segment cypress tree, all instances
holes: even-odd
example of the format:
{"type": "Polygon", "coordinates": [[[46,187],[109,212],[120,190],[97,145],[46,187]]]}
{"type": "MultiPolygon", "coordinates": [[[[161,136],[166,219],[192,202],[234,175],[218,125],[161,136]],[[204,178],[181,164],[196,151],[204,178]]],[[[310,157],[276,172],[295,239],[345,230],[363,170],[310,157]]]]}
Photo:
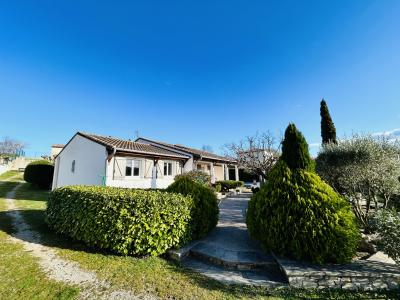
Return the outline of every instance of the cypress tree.
{"type": "Polygon", "coordinates": [[[301,132],[297,130],[296,126],[291,122],[286,129],[284,139],[282,143],[282,152],[281,159],[287,164],[289,168],[294,169],[303,169],[309,171],[314,171],[314,163],[311,157],[310,157],[308,145],[304,137],[301,132]]]}
{"type": "Polygon", "coordinates": [[[322,144],[333,143],[337,144],[336,131],[336,130],[333,122],[331,117],[325,100],[323,98],[320,105],[321,125],[321,130],[322,144]]]}

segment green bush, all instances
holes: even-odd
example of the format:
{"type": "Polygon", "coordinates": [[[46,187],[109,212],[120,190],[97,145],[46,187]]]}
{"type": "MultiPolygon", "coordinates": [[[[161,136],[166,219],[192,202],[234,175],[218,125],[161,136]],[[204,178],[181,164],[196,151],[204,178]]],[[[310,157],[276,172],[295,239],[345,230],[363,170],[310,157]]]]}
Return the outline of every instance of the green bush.
{"type": "Polygon", "coordinates": [[[190,221],[190,215],[193,205],[191,197],[159,191],[150,191],[108,187],[90,186],[70,186],[57,189],[50,193],[46,213],[46,220],[49,226],[59,233],[84,242],[88,245],[110,250],[120,254],[140,256],[162,254],[169,248],[186,243],[190,237],[189,227],[190,221]]]}
{"type": "Polygon", "coordinates": [[[217,183],[213,185],[214,190],[218,193],[221,192],[222,188],[221,184],[217,183]]]}
{"type": "Polygon", "coordinates": [[[196,182],[207,186],[211,186],[211,176],[200,170],[194,170],[190,171],[181,175],[177,175],[175,178],[187,177],[188,178],[196,182]]]}
{"type": "Polygon", "coordinates": [[[224,192],[226,192],[230,190],[230,189],[234,189],[240,187],[244,185],[244,183],[243,181],[225,180],[223,181],[217,181],[216,184],[220,184],[221,186],[221,190],[224,192]]]}
{"type": "Polygon", "coordinates": [[[276,254],[296,259],[320,263],[332,262],[337,263],[349,262],[355,253],[359,238],[359,233],[355,218],[348,203],[342,198],[328,185],[321,180],[316,174],[303,170],[291,170],[282,160],[271,172],[268,182],[262,186],[260,191],[254,194],[249,204],[247,216],[247,224],[251,236],[259,240],[264,249],[271,250],[276,254]]]}
{"type": "Polygon", "coordinates": [[[394,209],[382,209],[375,213],[372,219],[372,225],[375,230],[379,233],[380,239],[379,245],[385,253],[395,260],[400,265],[400,212],[398,212],[394,209]]]}
{"type": "Polygon", "coordinates": [[[315,171],[315,163],[312,159],[309,153],[309,148],[307,143],[304,137],[300,131],[298,131],[295,125],[291,123],[286,129],[284,139],[282,143],[282,154],[281,159],[286,162],[289,168],[294,169],[301,169],[311,171],[315,171]]]}
{"type": "Polygon", "coordinates": [[[29,163],[25,169],[24,176],[24,181],[34,184],[43,189],[49,189],[51,186],[53,178],[54,168],[53,164],[46,160],[40,160],[29,163]]]}
{"type": "Polygon", "coordinates": [[[203,237],[209,233],[216,225],[218,221],[219,208],[218,207],[218,201],[214,192],[211,188],[195,182],[189,178],[184,176],[176,178],[174,183],[169,186],[166,191],[174,193],[178,193],[192,196],[194,204],[191,213],[191,233],[192,239],[198,239],[203,237]]]}

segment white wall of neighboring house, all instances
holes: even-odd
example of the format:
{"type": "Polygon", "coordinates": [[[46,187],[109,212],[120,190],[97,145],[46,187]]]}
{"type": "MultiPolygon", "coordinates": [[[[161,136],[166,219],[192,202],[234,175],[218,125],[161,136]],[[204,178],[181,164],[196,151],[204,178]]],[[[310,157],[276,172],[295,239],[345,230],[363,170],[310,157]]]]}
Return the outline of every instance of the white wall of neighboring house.
{"type": "Polygon", "coordinates": [[[0,175],[8,171],[9,169],[10,171],[10,169],[9,165],[1,164],[0,165],[0,175]]]}
{"type": "Polygon", "coordinates": [[[53,189],[59,187],[70,185],[102,185],[106,170],[106,164],[107,154],[106,147],[92,141],[79,135],[76,135],[59,155],[56,159],[55,164],[55,168],[53,180],[53,189]],[[75,170],[72,172],[72,164],[75,160],[75,170]]]}
{"type": "Polygon", "coordinates": [[[116,156],[111,159],[107,166],[107,170],[106,185],[108,186],[132,188],[165,188],[174,182],[174,177],[182,172],[181,166],[179,161],[171,160],[158,160],[158,164],[154,165],[154,160],[150,158],[136,157],[120,157],[116,156]],[[140,161],[139,176],[125,176],[125,171],[127,160],[135,160],[140,161]],[[172,176],[164,176],[164,162],[172,163],[172,176]]]}

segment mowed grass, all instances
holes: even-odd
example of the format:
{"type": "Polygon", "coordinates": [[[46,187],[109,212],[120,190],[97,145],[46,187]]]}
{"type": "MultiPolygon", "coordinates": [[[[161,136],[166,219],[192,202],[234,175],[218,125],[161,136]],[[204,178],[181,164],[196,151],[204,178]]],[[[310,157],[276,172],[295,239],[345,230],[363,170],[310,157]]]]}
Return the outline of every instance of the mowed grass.
{"type": "Polygon", "coordinates": [[[16,178],[22,178],[23,174],[22,172],[16,171],[8,171],[0,175],[0,181],[2,180],[6,180],[12,177],[16,176],[16,178]]]}
{"type": "Polygon", "coordinates": [[[36,259],[27,252],[25,252],[22,245],[11,241],[10,236],[14,230],[12,226],[11,220],[5,212],[7,207],[4,198],[7,192],[18,184],[14,182],[9,182],[0,185],[0,299],[75,299],[79,292],[78,288],[69,286],[51,281],[47,279],[45,274],[41,271],[36,259]]]}
{"type": "MultiPolygon", "coordinates": [[[[327,290],[320,291],[312,290],[303,290],[287,288],[276,289],[256,287],[226,285],[210,279],[160,257],[138,258],[120,256],[110,253],[89,248],[83,244],[53,233],[47,226],[44,220],[45,216],[44,212],[48,193],[37,189],[28,184],[24,184],[17,192],[15,201],[25,220],[33,230],[40,232],[44,244],[49,246],[56,250],[61,257],[77,262],[85,269],[95,272],[100,279],[107,280],[113,285],[113,289],[120,289],[129,290],[137,294],[151,294],[164,299],[399,299],[399,292],[364,293],[327,290]]],[[[53,283],[53,285],[48,285],[47,291],[66,299],[72,299],[76,297],[76,289],[67,290],[65,286],[53,283]]],[[[29,292],[36,289],[34,282],[30,283],[29,278],[37,277],[45,281],[35,263],[31,258],[32,268],[22,283],[29,292]]],[[[14,250],[2,248],[2,252],[10,254],[14,250]]],[[[35,299],[44,299],[51,298],[41,296],[35,299]]],[[[18,273],[14,275],[14,280],[19,277],[18,273]]],[[[9,233],[11,229],[7,228],[5,235],[9,233]]],[[[14,274],[20,271],[9,271],[14,274]]],[[[25,258],[29,261],[29,255],[25,258]]]]}

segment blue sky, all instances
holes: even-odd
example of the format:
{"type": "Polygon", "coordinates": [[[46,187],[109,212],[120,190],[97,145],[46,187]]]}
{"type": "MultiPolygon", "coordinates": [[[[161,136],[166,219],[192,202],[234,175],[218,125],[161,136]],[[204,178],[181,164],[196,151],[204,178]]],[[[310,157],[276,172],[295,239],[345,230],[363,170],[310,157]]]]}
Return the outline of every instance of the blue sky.
{"type": "Polygon", "coordinates": [[[65,143],[77,130],[134,139],[136,130],[146,137],[198,147],[208,143],[217,152],[223,144],[238,140],[257,131],[269,130],[278,136],[290,122],[295,122],[310,144],[320,143],[319,102],[323,96],[327,100],[339,137],[354,132],[382,132],[400,128],[400,0],[309,1],[231,1],[0,1],[0,109],[1,117],[0,136],[8,136],[28,143],[27,154],[32,155],[48,154],[52,143],[65,143]]]}

